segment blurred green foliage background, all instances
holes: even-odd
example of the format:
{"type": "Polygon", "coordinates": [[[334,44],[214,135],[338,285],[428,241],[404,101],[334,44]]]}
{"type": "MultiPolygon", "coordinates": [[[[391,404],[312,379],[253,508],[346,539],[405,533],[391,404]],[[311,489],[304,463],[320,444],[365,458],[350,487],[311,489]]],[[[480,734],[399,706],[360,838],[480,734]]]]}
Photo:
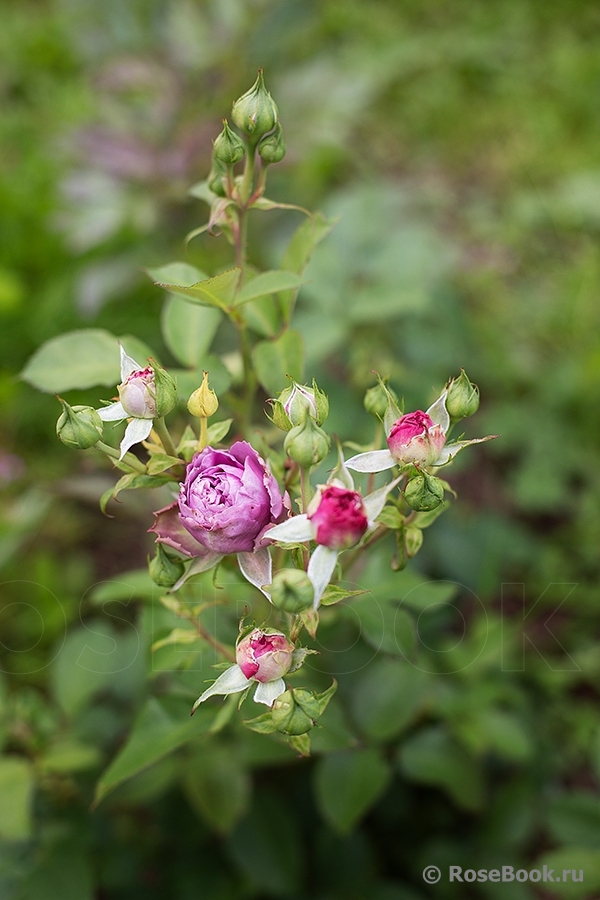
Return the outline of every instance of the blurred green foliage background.
{"type": "MultiPolygon", "coordinates": [[[[10,900],[84,900],[288,898],[295,900],[593,897],[600,896],[600,671],[599,608],[600,272],[600,8],[593,2],[353,0],[20,0],[3,0],[0,36],[0,399],[0,743],[0,897],[10,900]],[[501,439],[462,456],[450,472],[460,500],[428,531],[420,556],[401,574],[389,570],[389,552],[374,556],[360,582],[372,588],[382,614],[373,621],[359,599],[323,621],[315,685],[339,679],[340,691],[311,761],[298,760],[284,745],[228,726],[207,737],[208,719],[187,717],[212,660],[169,646],[149,663],[148,643],[174,627],[142,572],[151,544],[145,533],[156,498],[126,498],[109,522],[99,512],[98,499],[115,477],[92,453],[73,454],[55,439],[56,400],[33,390],[17,375],[40,343],[68,329],[94,326],[137,335],[169,362],[157,325],[163,298],[141,270],[183,257],[183,236],[204,221],[206,208],[186,191],[208,171],[212,142],[233,99],[250,86],[260,65],[279,107],[289,154],[270,176],[269,196],[342,217],[311,263],[297,318],[307,349],[307,370],[331,396],[330,429],[345,440],[369,441],[372,427],[361,401],[375,369],[387,375],[409,409],[422,407],[461,365],[481,388],[482,406],[468,434],[500,433],[501,439]],[[542,867],[585,869],[584,884],[423,884],[423,867],[542,867]],[[127,739],[134,721],[141,746],[157,746],[153,766],[113,772],[115,789],[91,812],[95,783],[127,739]],[[417,664],[408,664],[396,629],[401,602],[418,622],[417,664]]],[[[255,213],[252,256],[262,266],[275,264],[298,216],[255,213]]],[[[203,236],[190,244],[187,260],[211,273],[231,259],[225,241],[203,236]]],[[[96,403],[102,393],[91,391],[69,401],[96,403]]]]}

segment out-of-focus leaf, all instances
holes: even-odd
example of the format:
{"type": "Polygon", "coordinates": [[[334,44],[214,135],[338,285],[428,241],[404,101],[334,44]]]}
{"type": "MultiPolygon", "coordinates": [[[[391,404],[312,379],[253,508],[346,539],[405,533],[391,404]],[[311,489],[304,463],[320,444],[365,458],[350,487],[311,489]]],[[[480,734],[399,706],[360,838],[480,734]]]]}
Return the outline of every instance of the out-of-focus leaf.
{"type": "Polygon", "coordinates": [[[276,336],[281,327],[281,315],[277,304],[275,300],[272,296],[265,296],[247,303],[241,308],[240,312],[244,321],[248,327],[261,336],[269,338],[276,336]]]}
{"type": "Polygon", "coordinates": [[[57,848],[47,849],[31,873],[24,882],[22,896],[32,900],[91,900],[95,897],[93,873],[91,865],[74,841],[73,844],[67,843],[57,848]]]}
{"type": "Polygon", "coordinates": [[[0,760],[0,838],[8,840],[22,840],[28,838],[31,832],[31,804],[34,784],[33,773],[30,763],[23,759],[15,756],[2,756],[0,760]]]}
{"type": "MultiPolygon", "coordinates": [[[[230,854],[251,883],[269,896],[278,897],[293,895],[299,888],[302,859],[301,842],[292,808],[262,786],[260,793],[255,794],[253,805],[247,817],[242,820],[229,838],[227,845],[230,854]]],[[[270,740],[262,736],[261,740],[270,740]]]]}
{"type": "Polygon", "coordinates": [[[250,797],[250,781],[248,774],[241,761],[239,750],[234,745],[210,743],[199,747],[186,759],[183,782],[186,795],[191,804],[209,824],[212,828],[221,833],[229,833],[247,810],[250,797]]]}
{"type": "MultiPolygon", "coordinates": [[[[327,235],[337,223],[338,218],[327,219],[320,213],[316,213],[312,218],[304,220],[299,226],[293,235],[283,256],[281,264],[283,269],[301,274],[310,260],[315,248],[327,235]]],[[[289,321],[297,291],[290,290],[280,293],[280,300],[285,319],[289,321]]]]}
{"type": "Polygon", "coordinates": [[[402,773],[411,780],[440,787],[449,795],[458,806],[471,810],[478,810],[483,804],[483,778],[480,764],[459,745],[447,732],[443,727],[435,725],[422,729],[401,746],[397,757],[402,773]]]}
{"type": "Polygon", "coordinates": [[[303,375],[304,355],[303,340],[300,334],[292,329],[288,329],[278,339],[261,341],[254,346],[252,353],[252,358],[260,383],[271,396],[275,396],[287,386],[288,380],[286,376],[291,376],[294,380],[301,381],[303,375]]]}
{"type": "Polygon", "coordinates": [[[597,897],[600,893],[600,849],[593,850],[588,847],[578,846],[571,846],[558,849],[545,854],[535,861],[535,867],[543,872],[544,866],[549,870],[554,870],[554,883],[544,882],[544,888],[551,896],[568,900],[586,900],[597,897]],[[577,879],[583,873],[582,879],[574,883],[571,875],[575,871],[577,879]],[[567,869],[567,878],[563,878],[567,869]],[[560,874],[561,881],[557,882],[560,874]]]}
{"type": "Polygon", "coordinates": [[[22,379],[40,390],[53,393],[59,393],[75,389],[84,389],[98,385],[113,386],[120,382],[119,352],[117,338],[108,332],[101,329],[82,329],[57,336],[49,340],[38,349],[28,362],[21,374],[22,379]]]}
{"type": "Polygon", "coordinates": [[[205,369],[209,374],[210,387],[219,395],[223,394],[230,386],[232,379],[231,375],[220,359],[209,353],[200,363],[200,367],[196,370],[174,369],[169,371],[176,377],[177,383],[178,397],[181,402],[186,403],[192,393],[202,384],[203,372],[205,369]]]}
{"type": "Polygon", "coordinates": [[[367,642],[377,650],[409,658],[414,651],[416,639],[416,632],[413,620],[407,611],[391,601],[377,601],[372,593],[368,593],[354,601],[350,606],[344,609],[344,614],[349,617],[358,618],[362,636],[367,642]]]}
{"type": "Polygon", "coordinates": [[[576,791],[578,792],[566,793],[551,798],[547,811],[547,821],[551,833],[557,841],[584,847],[593,847],[600,851],[600,799],[592,792],[576,791]]]}
{"type": "Polygon", "coordinates": [[[95,803],[98,803],[120,783],[147,768],[191,739],[207,732],[212,718],[212,712],[202,710],[193,717],[186,720],[175,720],[155,698],[149,698],[135,722],[127,743],[103,774],[96,787],[95,803]]]}
{"type": "Polygon", "coordinates": [[[44,771],[62,773],[81,771],[96,767],[100,760],[100,754],[97,748],[71,739],[66,739],[56,743],[46,752],[41,760],[41,767],[44,771]]]}
{"type": "Polygon", "coordinates": [[[353,718],[361,731],[374,741],[384,741],[394,737],[409,725],[425,706],[432,681],[425,673],[403,661],[387,658],[380,658],[370,665],[363,673],[352,694],[352,708],[353,718]]]}
{"type": "Polygon", "coordinates": [[[147,568],[121,573],[109,580],[95,584],[87,596],[93,605],[101,606],[105,603],[115,601],[128,603],[131,599],[151,599],[160,590],[150,576],[147,568]]]}
{"type": "Polygon", "coordinates": [[[390,767],[375,749],[363,750],[334,752],[320,759],[316,767],[314,783],[317,803],[323,816],[335,830],[346,835],[384,792],[391,776],[390,767]]]}

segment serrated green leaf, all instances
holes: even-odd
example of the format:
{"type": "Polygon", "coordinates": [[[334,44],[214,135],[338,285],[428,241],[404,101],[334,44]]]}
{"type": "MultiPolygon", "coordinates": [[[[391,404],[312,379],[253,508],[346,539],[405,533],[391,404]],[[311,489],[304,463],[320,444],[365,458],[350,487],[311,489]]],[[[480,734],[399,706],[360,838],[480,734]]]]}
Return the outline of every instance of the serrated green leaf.
{"type": "Polygon", "coordinates": [[[183,461],[179,458],[170,456],[162,453],[157,453],[150,458],[147,465],[148,474],[152,476],[160,474],[164,472],[168,469],[174,466],[179,466],[183,465],[183,461]]]}
{"type": "Polygon", "coordinates": [[[297,290],[303,282],[299,274],[291,271],[277,270],[271,270],[261,273],[244,284],[236,298],[235,306],[243,304],[255,299],[283,291],[297,290]]]}
{"type": "Polygon", "coordinates": [[[328,585],[321,599],[320,604],[322,606],[330,606],[336,604],[349,597],[361,595],[366,593],[366,590],[347,590],[337,585],[328,585]]]}
{"type": "Polygon", "coordinates": [[[156,698],[150,698],[135,721],[128,741],[102,776],[96,787],[95,804],[97,804],[119,784],[147,768],[191,739],[207,732],[212,718],[211,711],[198,710],[196,715],[183,721],[174,719],[156,698]]]}
{"type": "Polygon", "coordinates": [[[184,297],[189,302],[220,309],[226,311],[232,308],[237,290],[241,274],[241,269],[234,268],[211,278],[203,280],[190,286],[170,283],[158,282],[157,285],[178,296],[184,297]]]}
{"type": "Polygon", "coordinates": [[[260,383],[271,396],[275,396],[288,385],[288,375],[297,381],[301,381],[303,376],[304,358],[304,349],[302,336],[296,330],[288,329],[281,336],[274,340],[258,342],[252,350],[253,363],[260,383]]]}
{"type": "Polygon", "coordinates": [[[320,759],[317,764],[314,782],[317,804],[322,814],[334,830],[342,834],[347,834],[383,793],[391,777],[391,769],[376,749],[334,752],[320,759]]]}

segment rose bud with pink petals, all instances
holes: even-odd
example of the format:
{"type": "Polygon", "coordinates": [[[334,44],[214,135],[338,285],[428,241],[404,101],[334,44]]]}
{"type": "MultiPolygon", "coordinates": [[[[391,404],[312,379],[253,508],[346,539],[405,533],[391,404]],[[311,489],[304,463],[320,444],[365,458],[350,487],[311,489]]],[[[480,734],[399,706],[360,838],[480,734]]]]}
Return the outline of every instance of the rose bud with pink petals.
{"type": "Polygon", "coordinates": [[[393,425],[387,438],[389,450],[395,461],[400,464],[413,464],[421,466],[428,466],[433,464],[438,458],[446,442],[446,435],[441,425],[435,424],[430,416],[425,412],[419,410],[402,416],[393,425]]]}
{"type": "Polygon", "coordinates": [[[326,485],[319,487],[307,510],[308,518],[315,530],[315,539],[317,543],[333,550],[342,550],[353,546],[361,539],[368,527],[368,519],[362,496],[358,492],[334,485],[326,485]]]}
{"type": "Polygon", "coordinates": [[[264,630],[256,628],[238,642],[236,649],[236,662],[246,678],[255,680],[262,683],[273,682],[286,674],[292,665],[292,655],[295,648],[282,633],[270,630],[264,630]]]}
{"type": "Polygon", "coordinates": [[[156,395],[154,371],[150,366],[132,372],[118,388],[120,401],[126,413],[131,417],[153,419],[156,415],[156,395]]]}

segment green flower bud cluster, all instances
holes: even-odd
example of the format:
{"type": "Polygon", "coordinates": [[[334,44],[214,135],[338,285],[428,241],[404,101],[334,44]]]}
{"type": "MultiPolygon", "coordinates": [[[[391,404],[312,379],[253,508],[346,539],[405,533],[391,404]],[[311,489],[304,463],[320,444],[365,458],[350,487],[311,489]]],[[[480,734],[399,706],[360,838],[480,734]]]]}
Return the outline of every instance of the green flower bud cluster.
{"type": "Polygon", "coordinates": [[[57,436],[67,446],[73,449],[88,449],[95,446],[103,436],[103,424],[97,411],[91,407],[83,406],[76,406],[72,407],[65,401],[59,398],[63,408],[62,412],[57,422],[56,428],[57,436]]]}

